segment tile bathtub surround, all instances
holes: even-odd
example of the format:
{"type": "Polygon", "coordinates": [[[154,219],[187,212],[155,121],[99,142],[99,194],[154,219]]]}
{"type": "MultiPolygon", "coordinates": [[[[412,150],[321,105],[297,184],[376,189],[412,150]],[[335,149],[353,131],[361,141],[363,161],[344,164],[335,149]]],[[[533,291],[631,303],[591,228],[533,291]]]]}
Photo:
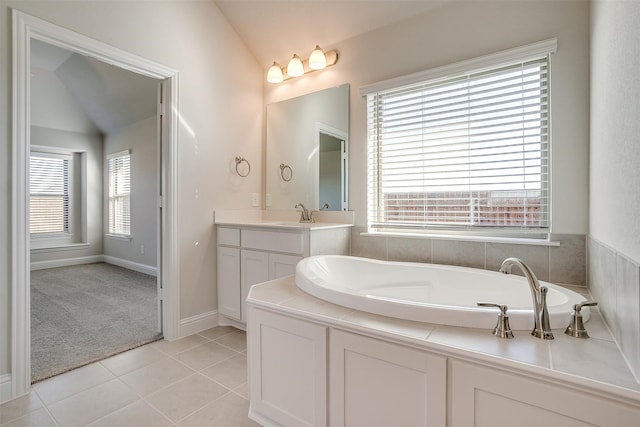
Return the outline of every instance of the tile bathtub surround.
{"type": "Polygon", "coordinates": [[[636,378],[640,378],[640,267],[637,263],[604,244],[589,236],[588,253],[588,266],[589,288],[594,298],[599,304],[599,309],[603,316],[605,321],[613,333],[622,353],[635,374],[636,378]]]}
{"type": "MultiPolygon", "coordinates": [[[[368,230],[364,227],[353,227],[351,239],[351,255],[390,261],[420,262],[444,264],[493,270],[497,270],[504,259],[513,256],[521,258],[530,266],[539,279],[555,283],[586,287],[586,239],[585,235],[553,234],[551,240],[560,242],[560,246],[548,246],[501,243],[492,243],[408,237],[361,235],[368,230]]],[[[517,269],[513,269],[514,274],[518,274],[517,269]]]]}
{"type": "Polygon", "coordinates": [[[259,426],[248,418],[246,355],[246,334],[234,328],[221,326],[172,342],[162,341],[146,345],[35,384],[30,394],[0,405],[0,426],[55,426],[59,427],[76,426],[203,426],[259,426]]]}

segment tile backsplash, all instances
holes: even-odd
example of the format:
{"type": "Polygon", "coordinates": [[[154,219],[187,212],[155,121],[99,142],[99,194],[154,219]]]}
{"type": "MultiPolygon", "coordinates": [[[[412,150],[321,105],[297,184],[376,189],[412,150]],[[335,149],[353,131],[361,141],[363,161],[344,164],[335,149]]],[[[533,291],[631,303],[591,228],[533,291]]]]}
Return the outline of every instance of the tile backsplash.
{"type": "Polygon", "coordinates": [[[594,299],[598,301],[598,307],[605,321],[611,330],[623,354],[636,377],[640,379],[640,266],[635,262],[589,235],[588,244],[588,287],[594,299]]]}
{"type": "Polygon", "coordinates": [[[553,234],[552,240],[560,242],[560,246],[546,246],[500,243],[469,242],[465,241],[361,235],[368,230],[364,227],[352,227],[351,255],[393,261],[423,262],[471,267],[497,271],[505,258],[514,256],[522,259],[529,265],[541,281],[586,287],[586,235],[553,234]]]}

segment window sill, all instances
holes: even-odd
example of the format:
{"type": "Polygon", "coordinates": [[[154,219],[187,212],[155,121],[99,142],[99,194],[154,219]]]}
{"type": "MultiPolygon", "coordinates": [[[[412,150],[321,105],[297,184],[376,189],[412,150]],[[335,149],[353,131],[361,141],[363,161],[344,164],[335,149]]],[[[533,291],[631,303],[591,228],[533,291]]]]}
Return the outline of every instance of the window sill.
{"type": "Polygon", "coordinates": [[[75,250],[87,248],[90,246],[90,243],[71,243],[67,244],[58,244],[44,247],[32,248],[30,249],[30,253],[33,254],[53,252],[75,250]]]}
{"type": "Polygon", "coordinates": [[[525,245],[548,246],[560,246],[560,242],[547,239],[537,238],[509,237],[472,236],[468,235],[435,234],[433,233],[408,233],[384,231],[370,231],[360,233],[361,236],[384,237],[410,238],[419,239],[460,241],[490,243],[518,244],[525,245]]]}
{"type": "Polygon", "coordinates": [[[126,235],[107,234],[106,234],[105,236],[111,239],[116,240],[126,241],[130,241],[132,240],[132,236],[126,235]]]}

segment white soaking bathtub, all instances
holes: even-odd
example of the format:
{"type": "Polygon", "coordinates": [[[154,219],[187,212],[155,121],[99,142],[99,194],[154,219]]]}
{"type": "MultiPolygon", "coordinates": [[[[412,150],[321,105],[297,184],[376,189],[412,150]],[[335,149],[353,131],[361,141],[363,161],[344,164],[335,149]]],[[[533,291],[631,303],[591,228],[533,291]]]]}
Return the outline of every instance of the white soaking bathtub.
{"type": "MultiPolygon", "coordinates": [[[[533,329],[533,305],[530,288],[525,277],[478,269],[443,265],[402,262],[390,262],[349,256],[331,255],[319,255],[306,258],[299,262],[296,268],[295,280],[298,287],[307,293],[326,301],[358,310],[402,319],[439,324],[475,328],[492,328],[496,325],[498,308],[477,307],[476,302],[490,302],[507,305],[510,325],[513,330],[533,329]]],[[[548,287],[547,302],[551,326],[554,330],[568,326],[574,304],[584,301],[585,297],[575,292],[541,280],[539,285],[548,287]]],[[[585,322],[589,319],[588,307],[584,307],[581,312],[585,322]]]]}

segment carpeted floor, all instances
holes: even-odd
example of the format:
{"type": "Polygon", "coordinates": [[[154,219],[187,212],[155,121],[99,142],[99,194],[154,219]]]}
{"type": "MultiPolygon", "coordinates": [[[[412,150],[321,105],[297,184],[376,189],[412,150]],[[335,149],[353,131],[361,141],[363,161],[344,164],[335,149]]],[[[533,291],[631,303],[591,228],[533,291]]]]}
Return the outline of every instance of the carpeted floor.
{"type": "Polygon", "coordinates": [[[157,325],[157,290],[155,277],[105,263],[74,266],[31,271],[31,357],[32,383],[161,338],[157,325]]]}

